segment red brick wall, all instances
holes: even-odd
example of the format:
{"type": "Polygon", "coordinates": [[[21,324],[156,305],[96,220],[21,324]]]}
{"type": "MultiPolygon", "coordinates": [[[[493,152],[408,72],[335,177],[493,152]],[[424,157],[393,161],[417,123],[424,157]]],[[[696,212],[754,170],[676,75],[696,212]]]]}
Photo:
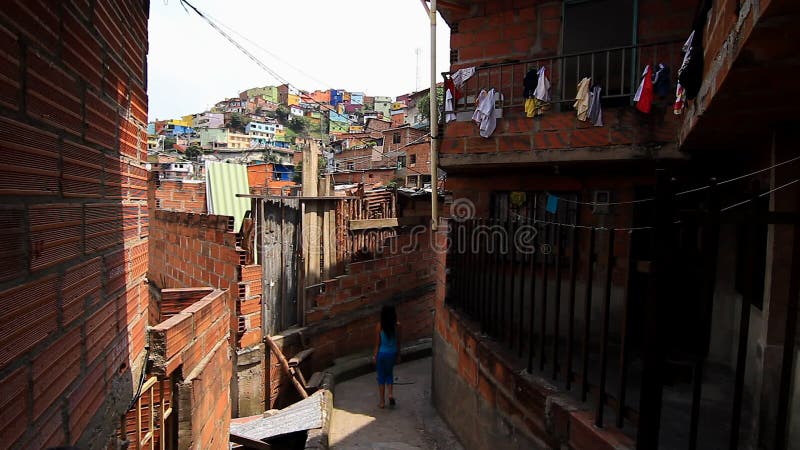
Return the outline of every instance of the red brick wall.
{"type": "Polygon", "coordinates": [[[4,233],[0,241],[0,362],[0,447],[39,448],[59,445],[102,446],[111,435],[120,415],[127,407],[142,360],[148,294],[142,284],[147,264],[147,235],[146,172],[142,163],[146,156],[146,67],[148,1],[68,1],[8,0],[0,10],[0,148],[4,159],[0,169],[0,221],[4,233]]]}
{"type": "MultiPolygon", "coordinates": [[[[435,268],[432,264],[435,254],[430,242],[431,236],[429,231],[421,227],[413,233],[400,233],[393,248],[386,257],[369,261],[352,263],[347,266],[347,274],[323,282],[321,286],[322,291],[313,296],[306,312],[306,327],[302,329],[305,347],[294,344],[283,344],[282,351],[289,357],[303,348],[314,347],[311,364],[303,370],[314,371],[323,370],[332,364],[335,358],[374,349],[375,327],[379,320],[380,308],[385,304],[395,304],[401,326],[401,341],[407,342],[431,336],[433,324],[432,311],[434,298],[435,268]]],[[[270,407],[281,404],[280,400],[291,396],[293,388],[283,374],[274,355],[270,355],[270,407]]],[[[320,288],[308,288],[309,295],[320,288]]]]}
{"type": "Polygon", "coordinates": [[[228,435],[231,415],[230,390],[233,366],[228,341],[230,311],[223,291],[216,290],[152,328],[150,332],[151,358],[154,362],[154,370],[162,376],[169,376],[179,368],[183,379],[178,385],[177,401],[178,443],[179,448],[228,449],[228,435]]]}
{"type": "Polygon", "coordinates": [[[207,213],[206,194],[206,186],[204,182],[186,182],[179,180],[156,180],[151,178],[148,195],[154,197],[153,201],[150,205],[153,210],[158,209],[196,213],[207,213]]]}
{"type": "Polygon", "coordinates": [[[379,184],[386,187],[393,179],[397,177],[395,169],[374,169],[372,170],[366,170],[365,172],[351,173],[335,173],[334,177],[336,184],[345,184],[364,183],[368,185],[375,185],[379,184]]]}
{"type": "MultiPolygon", "coordinates": [[[[525,117],[521,106],[506,107],[493,135],[488,140],[479,136],[476,125],[471,122],[454,122],[446,125],[441,154],[525,152],[576,148],[637,147],[648,144],[677,144],[677,134],[682,118],[671,113],[673,97],[658,99],[651,114],[642,114],[629,106],[604,108],[604,127],[596,127],[578,120],[569,103],[561,113],[556,109],[546,111],[540,121],[525,117]]],[[[445,16],[450,24],[458,23],[458,32],[451,34],[451,49],[458,51],[458,59],[451,65],[451,70],[501,61],[523,61],[538,57],[560,55],[562,1],[525,0],[517,2],[475,2],[469,13],[446,11],[445,16]]],[[[696,0],[640,0],[639,5],[639,44],[682,41],[689,35],[696,0]]],[[[489,81],[509,99],[522,99],[524,67],[520,64],[505,68],[502,77],[497,68],[478,74],[468,81],[465,89],[473,95],[489,81]]],[[[673,82],[680,62],[680,43],[640,49],[639,54],[641,64],[663,62],[670,66],[673,82]]],[[[554,63],[556,74],[549,77],[554,80],[553,93],[560,91],[558,84],[558,63],[554,63]]]]}
{"type": "Polygon", "coordinates": [[[430,174],[430,144],[429,140],[425,140],[425,141],[405,147],[404,150],[406,154],[407,175],[430,174]],[[412,155],[416,156],[416,163],[412,165],[412,155]]]}
{"type": "Polygon", "coordinates": [[[407,126],[407,127],[388,129],[383,132],[384,140],[384,152],[388,152],[398,150],[403,150],[403,147],[423,137],[427,132],[422,130],[418,130],[407,126]],[[400,134],[400,143],[394,143],[393,136],[396,132],[400,134]]]}
{"type": "Polygon", "coordinates": [[[235,337],[236,348],[248,347],[262,342],[260,306],[261,286],[261,269],[259,265],[244,265],[246,253],[237,243],[237,233],[232,231],[232,219],[228,217],[156,210],[151,227],[149,279],[159,288],[188,288],[198,286],[207,286],[227,290],[226,296],[231,312],[231,335],[235,337]]]}

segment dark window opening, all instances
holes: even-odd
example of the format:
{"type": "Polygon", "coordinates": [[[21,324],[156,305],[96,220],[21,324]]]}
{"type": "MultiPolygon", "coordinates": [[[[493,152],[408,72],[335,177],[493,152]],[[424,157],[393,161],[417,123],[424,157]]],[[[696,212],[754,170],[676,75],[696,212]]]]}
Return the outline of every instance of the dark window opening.
{"type": "Polygon", "coordinates": [[[630,94],[638,76],[636,72],[639,68],[634,67],[633,50],[623,49],[612,51],[600,51],[610,49],[634,45],[634,5],[637,0],[570,0],[564,4],[564,20],[562,46],[562,54],[567,55],[588,52],[595,53],[566,58],[563,63],[564,83],[563,99],[573,99],[577,93],[577,83],[585,77],[592,77],[592,85],[600,83],[603,89],[604,106],[620,106],[629,104],[630,100],[626,94],[630,94]]]}
{"type": "Polygon", "coordinates": [[[398,156],[397,159],[397,169],[404,168],[406,164],[406,157],[404,156],[398,156]]]}
{"type": "Polygon", "coordinates": [[[417,155],[414,154],[410,155],[410,164],[416,164],[416,156],[417,155]]]}
{"type": "Polygon", "coordinates": [[[393,144],[400,144],[401,142],[401,137],[400,133],[393,133],[393,144]]]}

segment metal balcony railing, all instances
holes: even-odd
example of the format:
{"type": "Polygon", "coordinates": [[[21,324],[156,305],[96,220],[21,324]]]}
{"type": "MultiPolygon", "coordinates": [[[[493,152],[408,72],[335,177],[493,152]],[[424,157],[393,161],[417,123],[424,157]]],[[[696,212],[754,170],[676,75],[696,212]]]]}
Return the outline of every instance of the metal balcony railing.
{"type": "Polygon", "coordinates": [[[682,59],[681,48],[683,42],[675,41],[610,48],[588,52],[542,57],[521,61],[510,61],[476,67],[476,72],[460,90],[463,96],[455,105],[457,112],[474,109],[474,101],[480,90],[493,88],[503,93],[502,108],[507,109],[523,109],[525,100],[523,81],[528,71],[546,67],[551,86],[551,102],[561,108],[568,109],[574,101],[577,91],[577,84],[585,77],[591,77],[593,85],[598,82],[602,87],[602,99],[607,106],[621,106],[630,104],[640,82],[644,66],[648,64],[654,66],[663,62],[670,70],[670,77],[673,85],[682,59]]]}

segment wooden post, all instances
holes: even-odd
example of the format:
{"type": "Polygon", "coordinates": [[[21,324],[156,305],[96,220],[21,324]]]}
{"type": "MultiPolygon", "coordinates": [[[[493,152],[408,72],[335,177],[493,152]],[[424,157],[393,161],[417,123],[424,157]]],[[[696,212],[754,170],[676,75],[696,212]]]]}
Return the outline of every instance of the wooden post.
{"type": "MultiPolygon", "coordinates": [[[[335,251],[336,245],[335,206],[335,201],[327,200],[323,203],[322,232],[322,236],[323,256],[324,264],[322,272],[325,279],[329,279],[336,275],[334,272],[336,255],[335,251]]],[[[334,192],[331,176],[326,174],[320,187],[320,195],[325,196],[333,196],[334,192]]]]}
{"type": "MultiPolygon", "coordinates": [[[[318,209],[317,202],[302,202],[304,210],[302,218],[302,241],[303,269],[298,285],[298,295],[300,306],[300,313],[299,322],[304,325],[305,299],[305,287],[319,282],[320,274],[320,255],[318,209]]],[[[303,152],[302,191],[302,197],[315,197],[319,195],[318,165],[319,145],[313,140],[311,145],[306,147],[303,152]]]]}
{"type": "MultiPolygon", "coordinates": [[[[305,202],[305,212],[303,216],[303,253],[305,257],[305,280],[306,286],[301,286],[301,288],[314,284],[319,283],[320,272],[319,261],[320,257],[319,238],[319,209],[316,202],[305,202]]],[[[303,151],[303,197],[319,197],[319,146],[315,141],[303,151]]]]}

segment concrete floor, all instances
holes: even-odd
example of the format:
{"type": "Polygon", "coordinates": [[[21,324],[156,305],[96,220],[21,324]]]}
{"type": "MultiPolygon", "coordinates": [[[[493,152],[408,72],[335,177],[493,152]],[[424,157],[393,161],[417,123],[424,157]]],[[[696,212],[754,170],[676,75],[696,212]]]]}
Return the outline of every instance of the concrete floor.
{"type": "Polygon", "coordinates": [[[418,449],[463,449],[453,434],[434,409],[431,400],[431,357],[397,365],[394,372],[396,383],[410,383],[396,385],[394,393],[397,403],[395,409],[378,409],[378,392],[374,372],[351,380],[337,383],[334,394],[334,409],[329,437],[331,449],[411,450],[418,449]]]}

